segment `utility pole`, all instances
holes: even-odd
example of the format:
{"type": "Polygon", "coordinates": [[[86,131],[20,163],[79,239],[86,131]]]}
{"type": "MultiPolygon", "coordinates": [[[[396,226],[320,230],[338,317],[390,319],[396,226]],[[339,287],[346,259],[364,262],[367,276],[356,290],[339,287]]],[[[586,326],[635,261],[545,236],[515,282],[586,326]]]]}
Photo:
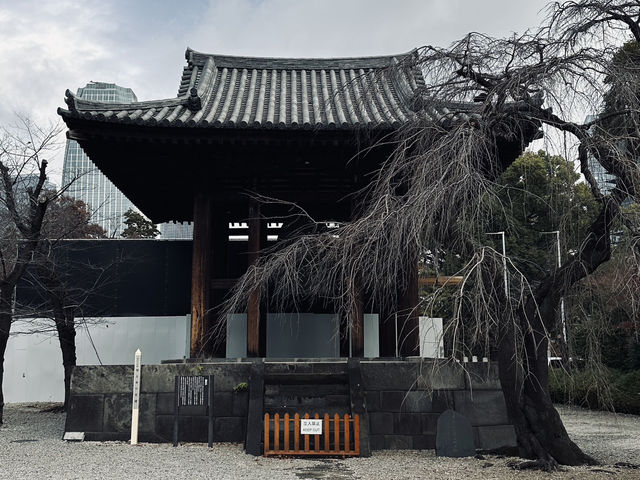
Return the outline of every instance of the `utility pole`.
{"type": "Polygon", "coordinates": [[[501,235],[502,245],[503,269],[504,285],[505,299],[507,299],[509,295],[508,290],[507,266],[506,254],[506,250],[505,231],[501,231],[497,232],[491,232],[486,235],[501,235]]]}
{"type": "MultiPolygon", "coordinates": [[[[557,266],[558,270],[562,267],[561,255],[560,238],[560,234],[559,230],[554,230],[556,231],[540,232],[542,234],[556,234],[557,266]]],[[[560,300],[560,304],[561,322],[562,328],[563,340],[566,346],[567,340],[567,335],[565,315],[565,310],[564,297],[562,296],[560,300]]]]}

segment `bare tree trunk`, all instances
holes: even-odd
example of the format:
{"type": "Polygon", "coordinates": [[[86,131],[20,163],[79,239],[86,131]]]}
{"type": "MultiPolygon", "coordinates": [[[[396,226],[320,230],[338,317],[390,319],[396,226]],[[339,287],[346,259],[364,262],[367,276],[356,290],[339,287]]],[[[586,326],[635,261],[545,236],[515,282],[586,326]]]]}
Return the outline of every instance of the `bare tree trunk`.
{"type": "Polygon", "coordinates": [[[3,392],[4,358],[9,337],[12,318],[12,309],[13,286],[4,283],[0,285],[0,425],[3,421],[4,395],[3,392]]]}
{"type": "Polygon", "coordinates": [[[74,321],[74,316],[72,312],[67,312],[62,318],[55,318],[55,323],[60,345],[62,356],[64,372],[65,398],[64,396],[64,410],[66,411],[69,403],[71,378],[76,362],[76,345],[75,341],[76,333],[74,321]]]}
{"type": "Polygon", "coordinates": [[[592,464],[596,461],[584,453],[569,437],[551,400],[549,388],[547,352],[548,344],[547,334],[556,320],[556,311],[560,298],[568,288],[595,271],[598,266],[609,260],[611,252],[610,234],[612,222],[619,212],[619,205],[614,201],[606,201],[599,215],[591,226],[579,255],[566,264],[563,268],[544,279],[519,313],[519,330],[525,333],[522,346],[523,354],[519,356],[516,347],[515,325],[504,323],[499,340],[498,356],[500,380],[510,418],[515,428],[521,456],[536,459],[536,463],[546,468],[554,468],[557,463],[569,465],[592,464]],[[521,362],[516,361],[522,356],[521,362]]]}
{"type": "Polygon", "coordinates": [[[75,314],[76,308],[73,306],[69,306],[69,293],[65,286],[56,273],[55,267],[48,258],[44,258],[39,266],[38,271],[42,284],[45,289],[49,304],[51,308],[61,350],[63,363],[65,392],[64,406],[65,412],[69,404],[71,378],[76,362],[76,345],[75,314]]]}
{"type": "Polygon", "coordinates": [[[536,460],[534,465],[547,469],[553,469],[557,464],[570,465],[592,464],[596,463],[592,458],[582,452],[578,446],[571,440],[551,400],[548,387],[547,338],[540,330],[530,332],[525,342],[527,351],[523,361],[527,363],[526,374],[516,360],[515,339],[512,325],[511,329],[505,327],[499,341],[498,356],[500,381],[510,419],[515,428],[520,456],[536,460]]]}

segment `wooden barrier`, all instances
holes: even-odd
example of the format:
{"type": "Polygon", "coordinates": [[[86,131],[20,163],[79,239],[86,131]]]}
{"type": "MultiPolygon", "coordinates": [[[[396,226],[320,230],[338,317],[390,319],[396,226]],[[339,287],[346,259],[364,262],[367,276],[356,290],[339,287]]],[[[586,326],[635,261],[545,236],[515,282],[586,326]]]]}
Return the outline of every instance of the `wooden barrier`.
{"type": "MultiPolygon", "coordinates": [[[[355,415],[352,419],[347,413],[342,418],[337,414],[331,417],[326,413],[322,420],[322,433],[317,435],[301,434],[301,419],[299,414],[295,414],[292,420],[287,412],[282,419],[278,413],[271,417],[266,413],[264,417],[264,456],[287,455],[308,455],[331,456],[358,456],[360,452],[360,434],[359,415],[355,415]],[[303,445],[301,449],[301,436],[303,445]],[[291,442],[293,435],[293,447],[291,442]],[[312,440],[313,436],[313,447],[311,446],[312,440]]],[[[309,414],[305,414],[303,419],[310,419],[309,414]]],[[[316,412],[314,419],[321,419],[316,412]]]]}

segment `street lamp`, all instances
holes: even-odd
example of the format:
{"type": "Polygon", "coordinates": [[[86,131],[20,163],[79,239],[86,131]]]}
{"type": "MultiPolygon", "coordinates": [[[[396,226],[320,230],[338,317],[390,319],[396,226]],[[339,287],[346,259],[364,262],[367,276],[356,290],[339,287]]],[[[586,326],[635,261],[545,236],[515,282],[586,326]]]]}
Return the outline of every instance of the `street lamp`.
{"type": "Polygon", "coordinates": [[[508,291],[507,268],[506,252],[505,233],[503,230],[498,232],[491,232],[486,235],[501,235],[502,239],[502,245],[503,267],[504,287],[505,295],[505,299],[509,298],[508,297],[508,291]]]}
{"type": "MultiPolygon", "coordinates": [[[[540,232],[542,234],[556,234],[557,259],[557,268],[560,269],[562,265],[561,261],[560,234],[559,230],[554,230],[556,231],[540,232]]],[[[561,297],[560,301],[561,323],[562,327],[563,339],[566,345],[567,340],[567,336],[565,316],[565,312],[564,297],[561,297]]]]}

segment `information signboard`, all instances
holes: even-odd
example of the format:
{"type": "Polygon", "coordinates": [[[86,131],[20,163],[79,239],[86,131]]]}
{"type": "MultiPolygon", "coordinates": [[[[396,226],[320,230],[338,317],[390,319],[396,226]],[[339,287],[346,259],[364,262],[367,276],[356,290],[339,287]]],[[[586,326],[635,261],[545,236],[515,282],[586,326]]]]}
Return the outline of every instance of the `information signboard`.
{"type": "Polygon", "coordinates": [[[317,435],[322,435],[322,419],[300,419],[300,434],[317,435]]]}

